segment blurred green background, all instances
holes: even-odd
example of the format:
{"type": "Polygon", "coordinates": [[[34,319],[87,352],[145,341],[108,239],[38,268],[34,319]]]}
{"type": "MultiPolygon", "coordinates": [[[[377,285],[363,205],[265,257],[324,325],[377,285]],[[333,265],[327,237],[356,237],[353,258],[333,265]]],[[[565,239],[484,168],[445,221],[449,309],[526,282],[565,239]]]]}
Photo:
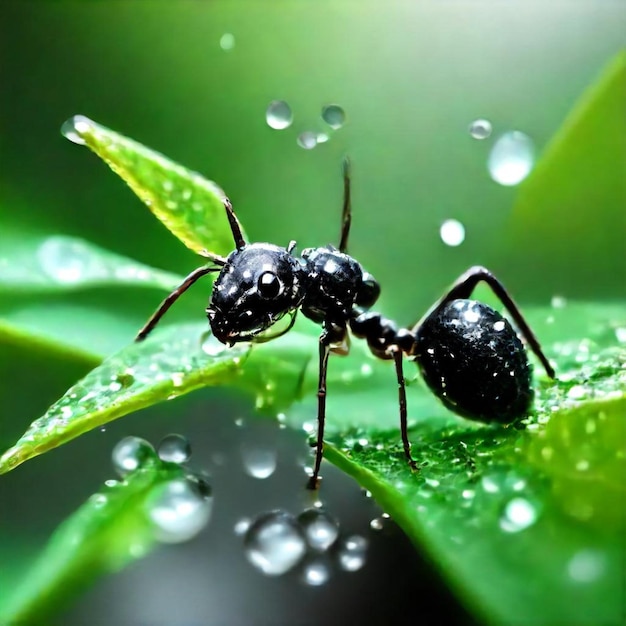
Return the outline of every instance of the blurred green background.
{"type": "MultiPolygon", "coordinates": [[[[278,0],[263,2],[4,2],[0,6],[0,229],[43,234],[71,234],[155,266],[185,275],[199,261],[162,227],[123,184],[95,156],[63,139],[58,131],[64,119],[80,113],[133,138],[206,175],[226,189],[250,238],[284,245],[296,238],[300,247],[337,243],[341,202],[340,160],[347,153],[353,161],[353,223],[351,251],[384,286],[379,308],[403,324],[415,321],[454,278],[471,265],[483,263],[499,275],[519,301],[547,304],[555,293],[570,298],[614,298],[624,294],[624,222],[590,205],[587,227],[606,234],[608,244],[584,247],[585,229],[556,246],[551,215],[545,215],[546,230],[537,232],[531,249],[512,249],[511,214],[518,189],[495,184],[486,170],[487,154],[499,134],[519,129],[531,137],[539,155],[577,100],[626,42],[626,8],[623,1],[520,2],[516,1],[372,2],[313,2],[278,0]],[[295,143],[299,132],[325,130],[319,111],[328,102],[343,106],[348,122],[324,144],[306,152],[295,143]],[[288,101],[294,113],[294,125],[283,131],[270,130],[265,121],[266,106],[275,98],[288,101]],[[467,239],[457,248],[446,247],[439,237],[439,225],[450,217],[464,223],[467,239]],[[467,126],[478,117],[493,123],[493,137],[482,142],[471,138],[467,126]],[[219,41],[225,33],[233,33],[235,47],[224,51],[219,41]],[[557,246],[559,256],[544,266],[531,260],[545,262],[557,246]]],[[[4,446],[92,365],[1,343],[0,368],[4,413],[0,439],[4,446]]],[[[163,296],[149,290],[91,291],[70,295],[73,303],[95,307],[114,316],[101,331],[129,340],[163,296]]],[[[68,297],[0,295],[2,312],[36,303],[45,326],[46,307],[67,301],[68,297]]],[[[171,316],[201,318],[208,293],[198,286],[171,316]]]]}

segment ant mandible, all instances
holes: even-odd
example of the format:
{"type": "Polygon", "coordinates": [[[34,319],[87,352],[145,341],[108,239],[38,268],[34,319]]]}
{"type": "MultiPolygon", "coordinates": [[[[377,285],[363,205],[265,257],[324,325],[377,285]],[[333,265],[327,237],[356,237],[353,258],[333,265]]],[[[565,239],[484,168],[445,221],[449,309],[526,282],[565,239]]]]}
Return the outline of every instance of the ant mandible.
{"type": "Polygon", "coordinates": [[[300,257],[294,255],[295,240],[285,248],[267,243],[246,243],[238,220],[228,199],[223,199],[236,249],[225,258],[206,252],[209,263],[193,271],[162,303],[138,334],[137,341],[145,339],[173,303],[200,278],[212,272],[219,272],[206,310],[213,335],[222,343],[230,345],[245,341],[268,341],[284,334],[292,328],[298,311],[323,327],[319,342],[318,420],[314,468],[308,484],[311,489],[317,489],[322,456],[326,403],[326,382],[329,353],[345,355],[349,352],[348,329],[355,336],[366,340],[371,351],[377,358],[394,361],[398,387],[401,435],[405,454],[411,469],[419,469],[411,454],[407,428],[407,408],[402,355],[410,357],[417,363],[428,386],[450,410],[469,419],[507,424],[527,414],[532,401],[531,369],[522,343],[507,319],[488,305],[469,299],[477,283],[486,282],[512,317],[521,335],[540,361],[548,376],[554,378],[555,374],[537,339],[504,286],[490,271],[482,267],[473,267],[460,276],[447,293],[411,328],[401,328],[377,312],[369,311],[380,295],[380,285],[347,251],[351,221],[350,166],[348,159],[343,160],[344,191],[340,240],[338,249],[331,245],[304,249],[300,257]],[[287,327],[271,336],[258,336],[285,315],[291,316],[287,327]]]}

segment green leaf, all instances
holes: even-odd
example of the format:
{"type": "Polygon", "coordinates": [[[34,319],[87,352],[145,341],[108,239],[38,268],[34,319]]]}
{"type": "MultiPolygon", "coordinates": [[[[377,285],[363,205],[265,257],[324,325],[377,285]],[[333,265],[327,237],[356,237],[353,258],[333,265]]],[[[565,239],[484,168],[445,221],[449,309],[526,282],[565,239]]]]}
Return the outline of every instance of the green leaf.
{"type": "Polygon", "coordinates": [[[238,345],[229,349],[207,333],[205,323],[165,327],[143,342],[130,345],[105,361],[72,387],[40,418],[34,422],[14,446],[5,452],[0,459],[0,473],[6,472],[28,459],[54,448],[92,429],[129,413],[178,396],[197,388],[231,383],[240,369],[240,363],[250,348],[246,345],[238,345]]]}
{"type": "MultiPolygon", "coordinates": [[[[148,457],[140,468],[125,476],[123,481],[108,481],[102,489],[88,500],[56,530],[35,563],[11,594],[4,590],[0,608],[0,621],[4,624],[37,624],[49,623],[50,617],[101,576],[120,570],[129,563],[146,555],[162,537],[163,530],[151,514],[156,505],[167,505],[166,497],[172,489],[182,491],[195,488],[195,479],[187,478],[187,472],[183,467],[148,457]]],[[[193,530],[199,530],[208,520],[210,505],[209,500],[203,501],[198,492],[197,523],[193,530]]],[[[171,541],[188,538],[171,536],[164,539],[171,541]]]]}
{"type": "Polygon", "coordinates": [[[225,212],[223,201],[225,194],[216,184],[170,160],[164,156],[83,116],[78,115],[66,121],[62,128],[62,133],[76,143],[86,145],[108,164],[130,187],[163,224],[185,245],[198,254],[208,251],[220,255],[226,255],[233,250],[234,244],[229,224],[225,212]]]}
{"type": "Polygon", "coordinates": [[[182,278],[174,274],[156,269],[111,252],[78,238],[59,235],[44,237],[8,231],[0,233],[0,290],[15,292],[39,292],[66,291],[101,286],[136,286],[154,288],[172,291],[182,282],[182,278]]]}
{"type": "MultiPolygon", "coordinates": [[[[624,307],[587,306],[554,310],[552,335],[564,337],[547,349],[557,362],[558,384],[540,383],[536,411],[523,429],[475,425],[456,417],[456,424],[432,414],[418,415],[419,423],[410,431],[414,455],[422,465],[420,472],[412,474],[404,459],[397,428],[386,429],[386,419],[379,428],[361,428],[335,433],[325,451],[328,459],[353,477],[371,493],[421,550],[426,550],[445,578],[472,612],[490,623],[619,623],[623,612],[623,581],[626,550],[623,533],[626,526],[626,368],[626,316],[624,307]],[[581,319],[589,324],[591,338],[568,340],[568,329],[581,325],[581,319]]],[[[532,325],[544,315],[530,315],[532,325]]]]}
{"type": "Polygon", "coordinates": [[[509,227],[502,238],[502,253],[508,260],[512,278],[518,285],[532,284],[532,292],[537,293],[537,278],[549,267],[550,285],[558,285],[558,293],[608,295],[621,292],[626,281],[626,264],[624,260],[624,234],[626,230],[626,116],[623,111],[626,88],[626,52],[622,52],[608,66],[594,85],[584,93],[544,151],[530,176],[521,184],[509,227]]]}
{"type": "Polygon", "coordinates": [[[129,340],[135,336],[139,323],[133,319],[104,310],[100,307],[53,303],[47,302],[13,307],[0,311],[0,340],[22,346],[25,348],[38,347],[96,364],[102,361],[106,356],[128,344],[129,340]]]}

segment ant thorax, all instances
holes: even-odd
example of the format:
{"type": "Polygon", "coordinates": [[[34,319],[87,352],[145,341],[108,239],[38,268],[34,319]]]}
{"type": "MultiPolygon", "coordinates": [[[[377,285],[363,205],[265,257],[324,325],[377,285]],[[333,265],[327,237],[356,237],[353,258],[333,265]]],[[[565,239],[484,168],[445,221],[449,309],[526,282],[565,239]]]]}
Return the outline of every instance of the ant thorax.
{"type": "Polygon", "coordinates": [[[308,248],[302,251],[302,260],[307,278],[307,287],[302,307],[303,314],[317,323],[329,321],[345,325],[364,290],[364,272],[362,266],[350,256],[337,250],[334,246],[308,248]]]}

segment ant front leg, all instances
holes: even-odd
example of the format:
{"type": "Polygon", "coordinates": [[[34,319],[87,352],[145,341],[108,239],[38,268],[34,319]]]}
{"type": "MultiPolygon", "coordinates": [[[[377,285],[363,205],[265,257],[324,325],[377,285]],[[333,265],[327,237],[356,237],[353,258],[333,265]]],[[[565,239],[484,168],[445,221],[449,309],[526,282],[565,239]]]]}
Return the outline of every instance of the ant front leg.
{"type": "Polygon", "coordinates": [[[167,296],[137,335],[135,339],[136,342],[143,341],[154,328],[169,309],[180,296],[199,279],[211,272],[219,271],[221,269],[210,266],[203,266],[191,272],[177,288],[167,296]]]}
{"type": "Polygon", "coordinates": [[[318,425],[316,442],[315,447],[315,459],[313,472],[308,484],[308,488],[315,491],[319,486],[320,481],[319,474],[323,455],[324,445],[323,441],[326,409],[326,384],[328,360],[332,345],[344,342],[348,330],[344,327],[337,327],[330,323],[324,325],[324,330],[319,339],[319,372],[318,391],[317,395],[318,399],[318,425]]]}
{"type": "MultiPolygon", "coordinates": [[[[526,321],[518,307],[502,283],[487,269],[481,266],[474,266],[461,275],[446,294],[440,299],[427,316],[441,308],[453,300],[469,298],[479,282],[485,282],[499,299],[510,314],[515,322],[521,334],[540,361],[548,376],[554,380],[555,372],[544,353],[538,340],[526,321]]],[[[415,327],[419,327],[421,320],[415,327]]]]}

